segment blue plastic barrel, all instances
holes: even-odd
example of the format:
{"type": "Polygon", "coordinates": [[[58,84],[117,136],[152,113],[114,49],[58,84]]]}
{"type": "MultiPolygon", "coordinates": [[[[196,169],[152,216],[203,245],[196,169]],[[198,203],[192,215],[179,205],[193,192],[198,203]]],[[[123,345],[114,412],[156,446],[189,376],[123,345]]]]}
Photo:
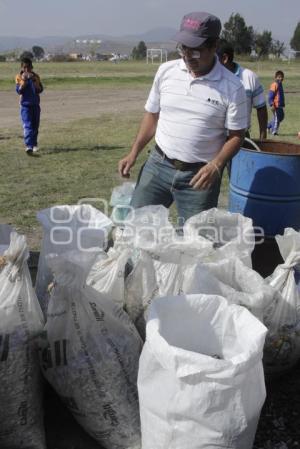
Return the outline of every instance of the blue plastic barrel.
{"type": "Polygon", "coordinates": [[[250,144],[246,143],[232,161],[230,182],[229,207],[230,212],[238,212],[247,217],[252,218],[254,226],[262,227],[266,237],[272,237],[278,234],[283,234],[286,227],[291,227],[300,231],[300,145],[293,144],[281,141],[269,141],[260,142],[255,141],[260,148],[260,152],[251,148],[250,144]]]}

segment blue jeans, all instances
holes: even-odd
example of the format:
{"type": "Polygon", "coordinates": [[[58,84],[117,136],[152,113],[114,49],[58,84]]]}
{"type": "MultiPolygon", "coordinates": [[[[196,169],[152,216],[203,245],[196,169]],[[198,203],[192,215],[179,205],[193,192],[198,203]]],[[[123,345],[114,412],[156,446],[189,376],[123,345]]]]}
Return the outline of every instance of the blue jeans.
{"type": "Polygon", "coordinates": [[[207,190],[194,190],[188,183],[198,171],[200,167],[189,171],[182,171],[178,170],[167,160],[153,148],[148,159],[142,168],[139,175],[136,188],[133,194],[131,205],[134,209],[150,205],[162,205],[169,208],[175,200],[178,214],[178,224],[183,225],[185,221],[192,216],[201,212],[217,206],[220,191],[221,179],[219,179],[207,190]]]}

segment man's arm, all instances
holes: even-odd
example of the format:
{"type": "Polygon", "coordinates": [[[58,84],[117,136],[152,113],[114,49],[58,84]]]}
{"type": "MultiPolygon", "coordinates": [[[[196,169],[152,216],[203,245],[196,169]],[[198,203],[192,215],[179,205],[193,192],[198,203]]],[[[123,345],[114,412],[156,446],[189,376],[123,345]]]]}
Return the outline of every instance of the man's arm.
{"type": "Polygon", "coordinates": [[[267,134],[268,116],[267,107],[265,106],[262,107],[257,109],[257,117],[259,125],[260,136],[260,140],[263,140],[267,138],[267,134]]]}
{"type": "Polygon", "coordinates": [[[136,138],[129,153],[126,157],[119,161],[118,166],[118,170],[121,176],[126,177],[130,177],[130,168],[134,165],[138,155],[150,141],[154,136],[156,131],[159,113],[146,112],[143,118],[136,138]]]}
{"type": "Polygon", "coordinates": [[[191,179],[190,185],[195,189],[204,190],[209,188],[213,184],[217,177],[221,178],[223,169],[228,161],[239,151],[243,142],[245,134],[245,130],[229,130],[229,134],[227,140],[220,151],[214,159],[208,163],[198,171],[196,175],[191,179]]]}

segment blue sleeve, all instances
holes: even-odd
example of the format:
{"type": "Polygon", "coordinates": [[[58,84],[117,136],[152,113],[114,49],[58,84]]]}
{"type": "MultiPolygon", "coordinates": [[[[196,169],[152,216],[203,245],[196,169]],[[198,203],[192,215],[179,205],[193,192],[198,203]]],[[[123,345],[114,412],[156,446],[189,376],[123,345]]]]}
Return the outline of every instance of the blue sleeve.
{"type": "Polygon", "coordinates": [[[285,99],[284,90],[282,84],[280,86],[280,105],[281,107],[285,107],[285,99]]]}
{"type": "Polygon", "coordinates": [[[272,106],[274,101],[275,96],[275,92],[273,90],[269,90],[268,99],[269,106],[272,106]]]}

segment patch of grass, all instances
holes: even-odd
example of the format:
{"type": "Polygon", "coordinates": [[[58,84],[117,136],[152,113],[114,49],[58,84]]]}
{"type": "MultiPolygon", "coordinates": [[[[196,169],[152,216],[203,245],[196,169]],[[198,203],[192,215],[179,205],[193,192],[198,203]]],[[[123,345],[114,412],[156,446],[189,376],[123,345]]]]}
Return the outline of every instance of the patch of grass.
{"type": "MultiPolygon", "coordinates": [[[[159,65],[146,64],[145,62],[137,62],[127,61],[117,64],[112,63],[108,61],[92,62],[42,63],[34,63],[34,69],[41,77],[42,81],[46,87],[53,88],[61,87],[66,88],[71,88],[80,86],[103,85],[143,84],[152,82],[155,73],[159,65]]],[[[17,63],[0,63],[0,90],[10,90],[14,85],[16,75],[20,70],[20,65],[17,63]]]]}
{"type": "MultiPolygon", "coordinates": [[[[46,87],[51,89],[60,87],[67,88],[75,88],[79,86],[116,85],[133,84],[142,84],[151,83],[154,75],[158,67],[158,64],[146,64],[145,61],[126,61],[116,64],[109,61],[93,62],[84,62],[65,62],[59,63],[47,62],[35,63],[34,68],[39,74],[46,87]]],[[[267,90],[273,78],[275,71],[279,69],[283,70],[286,78],[285,83],[287,90],[294,91],[295,89],[299,90],[300,61],[294,60],[289,63],[288,61],[263,61],[243,61],[242,65],[256,72],[267,90]]],[[[15,76],[20,70],[20,63],[0,63],[0,90],[10,90],[14,84],[15,76]]]]}
{"type": "MultiPolygon", "coordinates": [[[[0,215],[5,223],[11,223],[24,233],[29,232],[31,228],[37,226],[35,215],[38,210],[57,204],[75,204],[83,198],[100,198],[95,203],[95,207],[103,209],[102,199],[109,202],[113,187],[123,182],[117,172],[117,164],[119,159],[128,152],[132,141],[137,130],[137,123],[141,117],[112,115],[104,115],[99,118],[85,119],[64,124],[60,126],[41,126],[40,141],[43,143],[40,154],[35,156],[28,156],[23,149],[23,144],[18,131],[6,130],[0,140],[0,159],[5,162],[6,176],[2,177],[0,192],[0,215]]],[[[133,171],[136,177],[139,168],[146,156],[146,151],[133,171]]],[[[104,211],[110,213],[110,209],[104,211]]]]}
{"type": "MultiPolygon", "coordinates": [[[[66,89],[64,90],[75,89],[81,87],[85,88],[92,87],[121,87],[125,85],[128,86],[151,85],[153,80],[153,76],[140,75],[142,76],[133,76],[115,77],[100,76],[72,77],[49,77],[42,80],[44,87],[48,89],[66,89]]],[[[0,78],[0,90],[4,91],[8,91],[14,89],[15,85],[13,81],[8,79],[2,80],[0,78]]]]}
{"type": "MultiPolygon", "coordinates": [[[[100,74],[108,76],[121,75],[140,75],[153,73],[157,70],[158,64],[146,64],[145,61],[125,61],[115,64],[108,61],[94,62],[84,62],[61,62],[57,63],[53,62],[34,62],[34,70],[44,78],[50,76],[61,76],[65,77],[72,76],[99,76],[100,74]]],[[[21,64],[17,63],[0,62],[0,79],[14,78],[15,74],[19,72],[21,64]]]]}
{"type": "Polygon", "coordinates": [[[103,76],[87,77],[58,77],[46,78],[44,82],[45,87],[56,88],[62,88],[66,89],[71,88],[76,88],[80,86],[86,86],[84,87],[93,86],[113,86],[134,85],[132,86],[140,85],[151,84],[153,77],[144,75],[140,76],[108,77],[103,76]]]}

